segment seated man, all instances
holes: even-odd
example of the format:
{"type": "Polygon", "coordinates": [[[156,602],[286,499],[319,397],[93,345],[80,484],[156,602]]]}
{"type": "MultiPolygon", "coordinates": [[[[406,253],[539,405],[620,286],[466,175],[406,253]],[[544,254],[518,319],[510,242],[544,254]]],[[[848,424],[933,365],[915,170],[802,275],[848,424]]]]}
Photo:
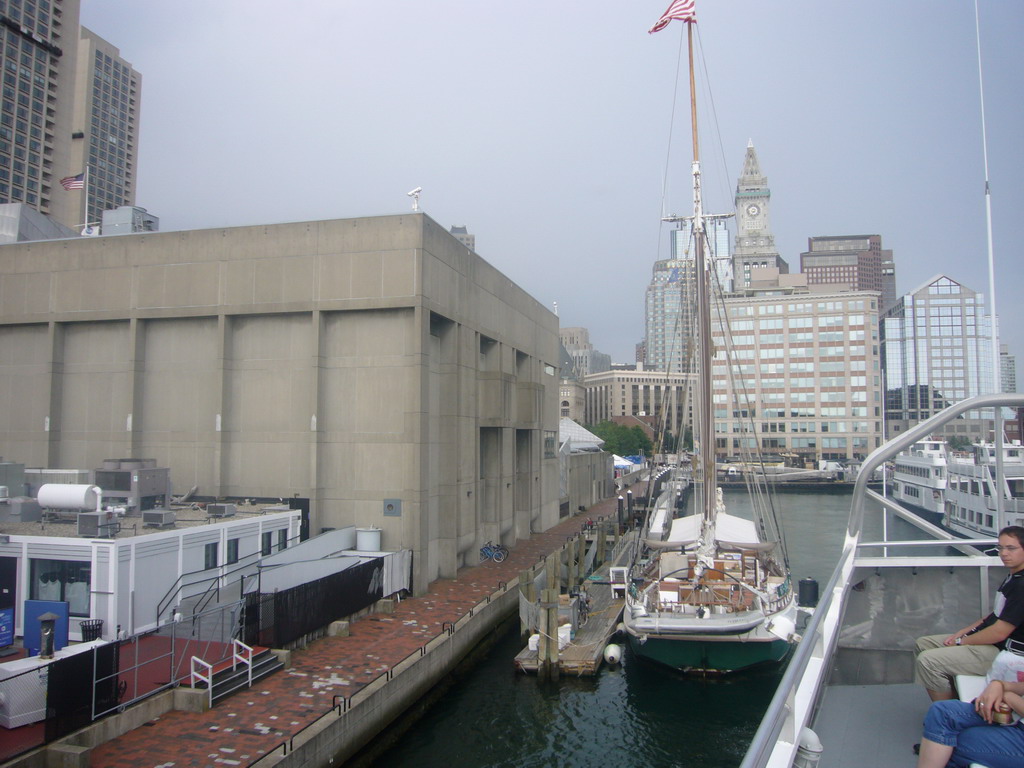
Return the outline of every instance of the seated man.
{"type": "Polygon", "coordinates": [[[995,595],[993,612],[986,617],[950,635],[931,635],[918,638],[914,680],[924,685],[933,701],[955,699],[953,680],[957,674],[984,676],[1000,650],[1007,647],[1024,652],[1024,527],[1010,526],[1000,531],[998,550],[1001,560],[1010,570],[995,595]]]}

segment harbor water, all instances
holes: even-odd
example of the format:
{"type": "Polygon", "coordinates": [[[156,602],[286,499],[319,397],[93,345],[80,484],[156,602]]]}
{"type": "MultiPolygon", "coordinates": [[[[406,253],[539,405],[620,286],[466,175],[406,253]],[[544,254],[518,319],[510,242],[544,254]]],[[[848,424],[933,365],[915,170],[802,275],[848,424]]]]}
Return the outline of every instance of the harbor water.
{"type": "MultiPolygon", "coordinates": [[[[779,666],[720,679],[693,679],[635,658],[626,650],[622,664],[590,678],[563,678],[556,683],[542,684],[534,677],[515,673],[512,658],[521,648],[517,628],[513,628],[462,681],[457,682],[374,766],[414,766],[418,768],[536,768],[542,766],[644,768],[651,766],[689,768],[735,768],[740,762],[783,672],[779,666]]],[[[779,493],[777,501],[787,540],[793,580],[812,577],[825,587],[840,553],[852,495],[848,494],[779,493]]],[[[890,539],[921,538],[913,527],[898,519],[889,521],[890,539]]],[[[881,539],[880,516],[868,513],[864,531],[868,541],[881,539]]],[[[726,493],[726,503],[732,513],[744,514],[745,494],[726,493]]]]}

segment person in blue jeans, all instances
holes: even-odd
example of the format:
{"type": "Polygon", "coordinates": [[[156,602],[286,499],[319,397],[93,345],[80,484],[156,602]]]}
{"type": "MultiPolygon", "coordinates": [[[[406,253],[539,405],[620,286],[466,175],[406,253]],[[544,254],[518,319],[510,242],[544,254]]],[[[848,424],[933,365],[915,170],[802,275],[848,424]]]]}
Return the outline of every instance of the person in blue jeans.
{"type": "Polygon", "coordinates": [[[1009,720],[1011,709],[1017,716],[1024,715],[1024,682],[1004,682],[996,680],[988,684],[982,693],[972,703],[953,700],[935,702],[931,705],[925,718],[917,768],[967,768],[975,762],[990,768],[1019,768],[1024,765],[1024,721],[1019,720],[1009,725],[997,724],[997,720],[1009,720]]]}

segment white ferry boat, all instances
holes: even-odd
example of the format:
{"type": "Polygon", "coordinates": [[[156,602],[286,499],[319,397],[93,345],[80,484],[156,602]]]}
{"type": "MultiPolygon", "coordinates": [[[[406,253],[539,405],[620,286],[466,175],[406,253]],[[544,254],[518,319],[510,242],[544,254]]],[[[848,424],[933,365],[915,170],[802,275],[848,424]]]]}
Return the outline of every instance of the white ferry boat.
{"type": "Polygon", "coordinates": [[[951,454],[948,466],[948,479],[945,494],[943,525],[951,531],[966,537],[993,537],[1006,525],[1024,525],[1024,448],[1018,443],[1004,444],[1001,474],[996,471],[997,448],[991,443],[977,443],[968,455],[951,454]]]}
{"type": "Polygon", "coordinates": [[[907,450],[897,455],[894,464],[891,486],[892,497],[903,506],[920,513],[930,522],[938,524],[942,520],[947,482],[947,449],[944,441],[930,438],[915,443],[907,450]]]}
{"type": "Polygon", "coordinates": [[[838,768],[914,765],[913,744],[921,741],[921,727],[930,702],[925,690],[912,682],[914,641],[919,636],[951,631],[991,612],[992,595],[1007,572],[994,551],[981,549],[996,544],[994,537],[960,539],[867,487],[867,478],[884,463],[968,411],[997,406],[1024,407],[1024,394],[1000,394],[975,397],[953,406],[875,450],[865,461],[855,488],[845,542],[836,569],[826,585],[773,698],[741,764],[741,768],[785,768],[816,765],[838,768]],[[868,515],[896,515],[921,529],[926,536],[914,541],[866,540],[862,537],[864,518],[868,515]]]}

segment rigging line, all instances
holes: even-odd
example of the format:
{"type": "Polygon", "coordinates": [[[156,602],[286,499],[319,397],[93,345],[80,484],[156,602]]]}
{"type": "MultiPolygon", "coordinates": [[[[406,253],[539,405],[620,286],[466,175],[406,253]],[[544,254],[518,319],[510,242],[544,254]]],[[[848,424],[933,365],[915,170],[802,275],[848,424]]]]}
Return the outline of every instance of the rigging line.
{"type": "Polygon", "coordinates": [[[701,38],[699,25],[694,25],[696,28],[701,67],[704,75],[702,79],[711,115],[711,120],[715,128],[715,132],[723,174],[719,183],[724,185],[725,194],[728,195],[727,179],[731,178],[725,154],[724,145],[721,134],[720,122],[717,117],[717,111],[709,73],[704,55],[704,50],[701,38]]]}
{"type": "MultiPolygon", "coordinates": [[[[687,25],[680,25],[680,38],[675,76],[673,82],[673,92],[668,139],[666,150],[666,157],[664,166],[662,196],[661,202],[662,212],[660,218],[664,218],[668,215],[666,211],[666,204],[668,181],[671,164],[671,158],[675,119],[678,100],[678,89],[681,68],[683,59],[683,45],[685,38],[682,31],[687,25]]],[[[659,252],[660,254],[662,228],[659,226],[659,252]]]]}

